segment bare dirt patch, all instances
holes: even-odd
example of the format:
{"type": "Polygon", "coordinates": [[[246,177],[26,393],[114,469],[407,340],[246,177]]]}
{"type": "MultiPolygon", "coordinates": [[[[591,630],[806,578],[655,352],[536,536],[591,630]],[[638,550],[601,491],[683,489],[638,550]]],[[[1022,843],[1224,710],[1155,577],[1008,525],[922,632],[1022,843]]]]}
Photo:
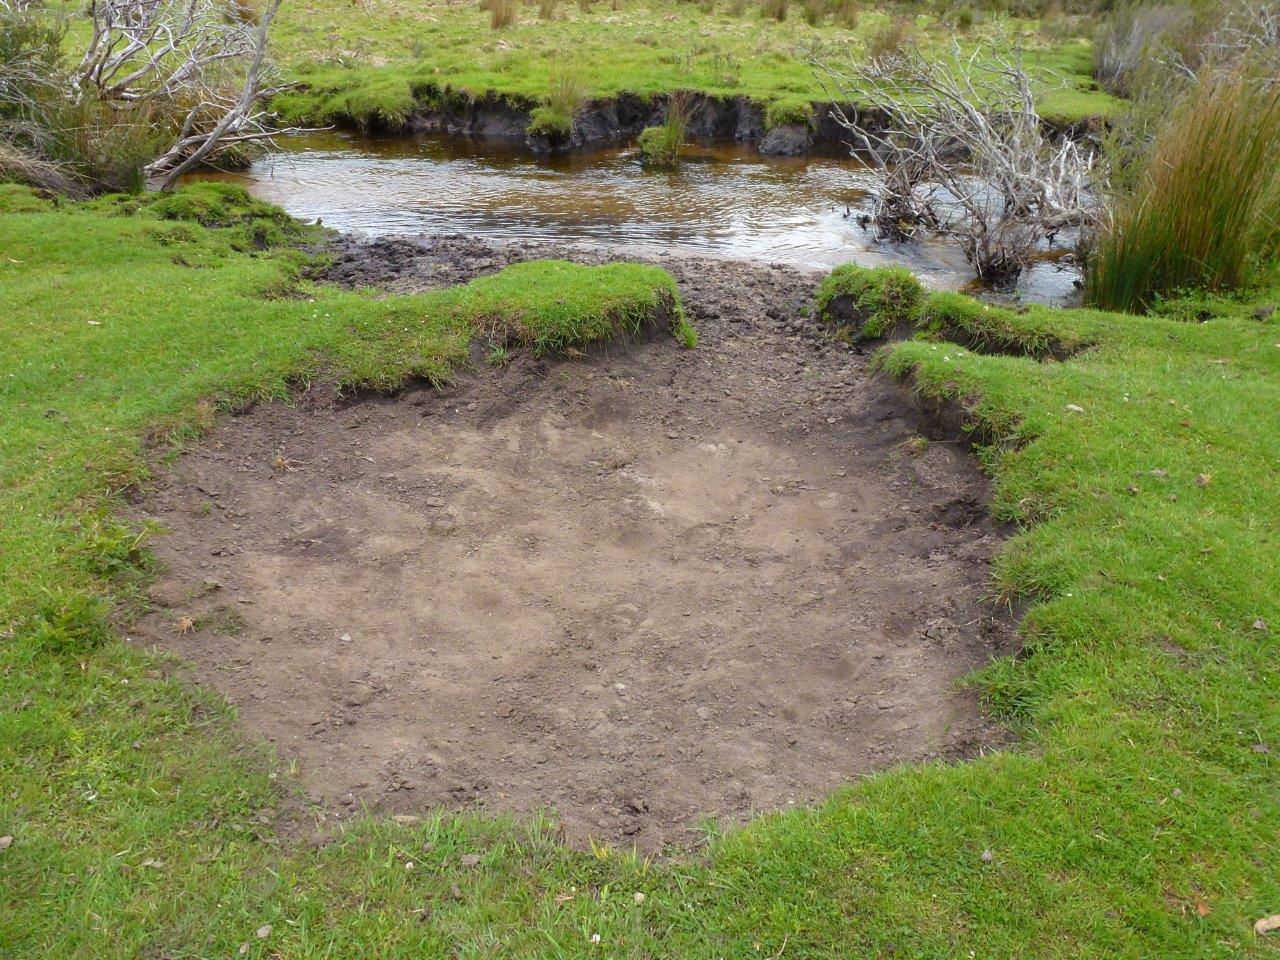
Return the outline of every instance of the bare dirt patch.
{"type": "MultiPolygon", "coordinates": [[[[140,507],[170,532],[155,542],[164,572],[153,611],[133,635],[180,653],[240,710],[244,723],[298,762],[304,787],[329,812],[368,806],[405,814],[438,807],[557,811],[569,837],[620,840],[649,849],[693,838],[703,817],[739,820],[753,812],[816,800],[842,783],[895,761],[968,756],[1002,736],[954,681],[1010,646],[1010,626],[983,598],[998,537],[983,513],[984,482],[959,446],[917,439],[928,429],[894,387],[869,374],[867,357],[821,338],[799,314],[816,278],[794,271],[705,262],[671,263],[703,335],[695,352],[662,338],[577,362],[481,365],[454,390],[347,401],[320,392],[230,418],[162,478],[140,507]]],[[[426,245],[395,273],[402,288],[461,278],[530,252],[426,245]]]]}

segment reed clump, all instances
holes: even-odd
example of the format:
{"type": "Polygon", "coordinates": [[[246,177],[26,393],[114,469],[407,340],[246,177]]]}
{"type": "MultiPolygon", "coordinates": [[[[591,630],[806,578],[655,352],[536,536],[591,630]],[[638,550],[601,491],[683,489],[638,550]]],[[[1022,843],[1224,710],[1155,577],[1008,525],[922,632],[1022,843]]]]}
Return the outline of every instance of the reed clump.
{"type": "Polygon", "coordinates": [[[512,25],[516,21],[517,12],[515,0],[486,0],[484,6],[490,13],[490,24],[492,29],[503,29],[512,25]]]}
{"type": "Polygon", "coordinates": [[[1086,302],[1100,308],[1137,312],[1147,310],[1157,299],[1185,290],[1224,292],[1248,287],[1280,252],[1280,84],[1268,83],[1248,69],[1207,76],[1184,97],[1155,136],[1150,155],[1127,192],[1115,198],[1109,217],[1095,238],[1086,281],[1086,302]]]}

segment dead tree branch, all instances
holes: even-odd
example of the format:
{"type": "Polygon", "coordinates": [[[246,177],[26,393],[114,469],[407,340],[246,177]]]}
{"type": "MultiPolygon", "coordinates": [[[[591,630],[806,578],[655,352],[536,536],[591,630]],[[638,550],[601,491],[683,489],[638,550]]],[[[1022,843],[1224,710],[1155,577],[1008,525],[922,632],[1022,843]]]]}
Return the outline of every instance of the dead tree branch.
{"type": "Polygon", "coordinates": [[[837,61],[816,54],[807,60],[833,103],[865,105],[853,112],[836,105],[832,117],[849,132],[854,151],[869,162],[878,179],[872,217],[882,238],[901,240],[942,235],[958,243],[978,275],[994,283],[1009,283],[1031,264],[1038,243],[1066,227],[1081,225],[1092,217],[1087,191],[1095,161],[1094,151],[1067,137],[1051,138],[1035,105],[1035,86],[1019,55],[983,46],[967,56],[956,47],[948,57],[927,56],[912,46],[894,54],[871,61],[848,54],[837,61]]]}
{"type": "Polygon", "coordinates": [[[173,143],[145,168],[148,176],[159,179],[160,189],[168,189],[182,173],[229,150],[266,142],[279,133],[260,104],[281,89],[266,58],[269,30],[282,0],[271,0],[256,18],[235,17],[220,0],[91,0],[89,9],[92,31],[84,52],[71,77],[73,98],[91,97],[120,109],[157,104],[172,118],[176,131],[173,143]]]}

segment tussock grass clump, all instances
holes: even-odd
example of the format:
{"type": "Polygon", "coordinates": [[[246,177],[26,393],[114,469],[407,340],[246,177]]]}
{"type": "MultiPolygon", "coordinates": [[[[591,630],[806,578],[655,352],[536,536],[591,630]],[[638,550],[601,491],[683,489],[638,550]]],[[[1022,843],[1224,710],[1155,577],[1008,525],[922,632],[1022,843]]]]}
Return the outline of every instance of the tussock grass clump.
{"type": "Polygon", "coordinates": [[[760,0],[760,17],[767,19],[772,19],[780,22],[786,20],[788,12],[789,0],[760,0]]]}
{"type": "Polygon", "coordinates": [[[1243,288],[1256,280],[1264,264],[1276,256],[1280,242],[1280,85],[1260,83],[1246,72],[1206,77],[1180,104],[1157,135],[1151,155],[1131,191],[1117,200],[1109,221],[1098,234],[1090,259],[1085,300],[1093,306],[1135,312],[1147,310],[1156,299],[1184,290],[1226,291],[1243,288]]]}
{"type": "Polygon", "coordinates": [[[678,91],[670,95],[663,124],[647,128],[641,132],[638,143],[642,159],[646,165],[661,167],[673,167],[679,163],[681,152],[687,140],[688,129],[693,113],[693,97],[688,91],[678,91]]]}
{"type": "Polygon", "coordinates": [[[567,137],[572,133],[575,122],[588,98],[588,88],[582,71],[574,64],[557,69],[551,76],[546,97],[543,103],[532,111],[528,130],[534,133],[553,134],[567,137]]]}
{"type": "Polygon", "coordinates": [[[742,62],[736,57],[730,53],[717,51],[709,58],[709,69],[715,84],[722,87],[733,88],[739,87],[742,81],[742,62]]]}
{"type": "Polygon", "coordinates": [[[853,30],[858,27],[861,13],[861,7],[858,0],[835,0],[832,13],[834,23],[838,26],[848,30],[853,30]]]}
{"type": "Polygon", "coordinates": [[[855,339],[869,340],[880,338],[914,319],[924,296],[922,285],[908,269],[897,267],[866,268],[853,264],[844,264],[835,268],[821,283],[815,296],[815,312],[819,319],[855,339]]]}
{"type": "Polygon", "coordinates": [[[515,22],[517,15],[516,0],[486,0],[486,7],[490,13],[490,25],[492,29],[503,29],[510,26],[515,22]]]}
{"type": "Polygon", "coordinates": [[[885,60],[902,52],[911,41],[913,33],[913,20],[905,16],[894,16],[874,31],[866,40],[866,51],[868,59],[875,61],[885,60]]]}

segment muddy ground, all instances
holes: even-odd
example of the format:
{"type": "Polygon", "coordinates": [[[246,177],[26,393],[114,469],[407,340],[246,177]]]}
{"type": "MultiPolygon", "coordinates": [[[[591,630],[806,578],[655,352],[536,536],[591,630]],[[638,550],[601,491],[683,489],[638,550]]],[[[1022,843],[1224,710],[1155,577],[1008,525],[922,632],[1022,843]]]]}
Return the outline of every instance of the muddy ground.
{"type": "MultiPolygon", "coordinates": [[[[227,418],[148,493],[138,508],[170,531],[154,543],[163,567],[155,611],[135,628],[135,639],[175,651],[238,708],[246,729],[275,743],[325,817],[369,807],[409,815],[440,807],[556,811],[571,841],[592,837],[652,849],[696,839],[704,818],[738,822],[755,812],[815,801],[843,783],[897,761],[967,757],[1005,738],[954,681],[1013,645],[1011,624],[985,599],[999,535],[984,514],[985,484],[961,445],[937,441],[901,390],[870,372],[868,355],[831,341],[804,316],[817,276],[787,268],[702,260],[667,260],[701,333],[695,352],[664,336],[571,362],[481,363],[453,389],[344,400],[322,390],[227,418]]],[[[348,245],[331,272],[336,281],[409,290],[462,281],[516,259],[552,254],[593,261],[600,253],[445,238],[348,245]]]]}

